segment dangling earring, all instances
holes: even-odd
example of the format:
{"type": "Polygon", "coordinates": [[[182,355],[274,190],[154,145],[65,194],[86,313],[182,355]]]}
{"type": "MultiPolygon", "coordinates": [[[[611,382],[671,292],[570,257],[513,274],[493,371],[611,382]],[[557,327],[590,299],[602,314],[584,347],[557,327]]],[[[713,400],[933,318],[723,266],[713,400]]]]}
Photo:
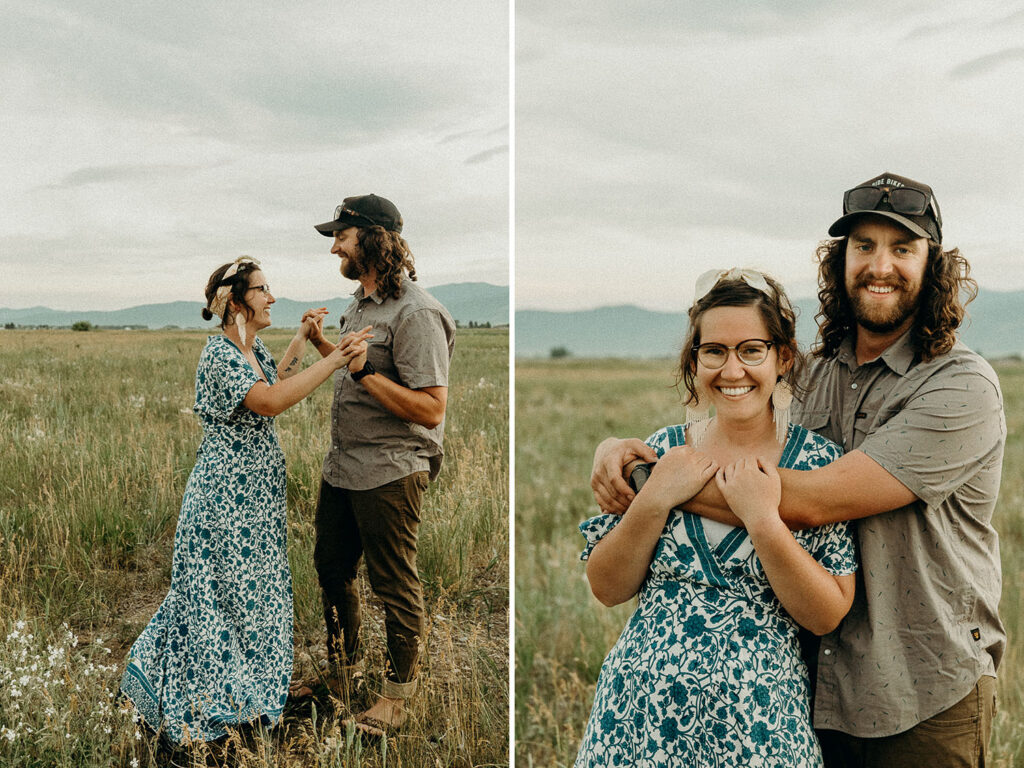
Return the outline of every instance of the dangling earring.
{"type": "Polygon", "coordinates": [[[246,345],[246,322],[244,314],[241,312],[237,312],[234,319],[238,330],[240,339],[243,347],[246,345]]]}
{"type": "Polygon", "coordinates": [[[773,420],[775,424],[776,438],[780,445],[785,445],[790,421],[790,410],[793,398],[793,390],[790,384],[784,379],[780,378],[777,382],[771,396],[771,400],[773,408],[773,420]]]}
{"type": "Polygon", "coordinates": [[[698,396],[700,392],[694,392],[691,396],[691,401],[696,400],[696,405],[688,405],[686,409],[688,445],[697,449],[703,441],[711,421],[710,406],[706,398],[702,401],[698,396]]]}

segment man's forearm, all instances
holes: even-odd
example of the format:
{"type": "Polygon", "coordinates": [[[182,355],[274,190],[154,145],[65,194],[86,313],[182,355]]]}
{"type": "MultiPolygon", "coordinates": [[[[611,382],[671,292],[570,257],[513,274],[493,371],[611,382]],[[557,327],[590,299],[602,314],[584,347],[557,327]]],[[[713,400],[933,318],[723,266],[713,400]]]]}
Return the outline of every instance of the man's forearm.
{"type": "Polygon", "coordinates": [[[395,382],[381,374],[377,373],[363,378],[359,381],[379,403],[397,418],[431,428],[438,426],[444,419],[447,397],[447,387],[429,387],[421,389],[411,389],[395,382]]]}
{"type": "Polygon", "coordinates": [[[743,527],[743,523],[730,509],[716,483],[708,482],[699,493],[681,506],[684,510],[719,522],[737,527],[743,527]]]}
{"type": "MultiPolygon", "coordinates": [[[[898,480],[861,451],[852,451],[826,466],[807,471],[779,469],[782,485],[782,498],[779,508],[780,517],[792,529],[802,529],[839,521],[858,519],[900,508],[915,501],[917,497],[898,480]]],[[[741,526],[740,521],[732,513],[716,485],[709,482],[701,492],[682,507],[687,511],[732,525],[741,526]]]]}

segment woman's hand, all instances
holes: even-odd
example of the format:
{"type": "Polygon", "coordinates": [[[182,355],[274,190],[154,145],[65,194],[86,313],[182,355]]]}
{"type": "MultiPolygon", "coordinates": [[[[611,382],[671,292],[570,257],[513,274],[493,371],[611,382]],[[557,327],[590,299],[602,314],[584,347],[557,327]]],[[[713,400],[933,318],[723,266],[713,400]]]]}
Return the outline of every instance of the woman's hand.
{"type": "Polygon", "coordinates": [[[697,494],[719,469],[718,465],[713,459],[690,446],[671,447],[655,464],[650,476],[639,493],[645,498],[666,511],[687,501],[697,494]]]}
{"type": "Polygon", "coordinates": [[[781,480],[775,465],[760,457],[752,459],[740,459],[716,472],[716,483],[733,512],[741,520],[748,531],[766,522],[772,524],[779,521],[779,506],[781,499],[781,480]]]}
{"type": "Polygon", "coordinates": [[[657,461],[657,454],[641,440],[633,438],[627,439],[608,438],[599,444],[595,452],[591,480],[591,486],[596,501],[603,512],[621,514],[625,512],[635,495],[623,477],[624,469],[627,465],[637,460],[648,462],[657,461]]]}
{"type": "Polygon", "coordinates": [[[326,357],[335,364],[337,370],[359,359],[365,361],[367,349],[367,339],[372,338],[372,326],[367,326],[360,330],[346,334],[339,342],[336,348],[326,357]]]}
{"type": "Polygon", "coordinates": [[[303,313],[301,324],[300,333],[303,337],[315,343],[323,340],[323,323],[324,317],[330,312],[324,307],[311,309],[303,313]]]}

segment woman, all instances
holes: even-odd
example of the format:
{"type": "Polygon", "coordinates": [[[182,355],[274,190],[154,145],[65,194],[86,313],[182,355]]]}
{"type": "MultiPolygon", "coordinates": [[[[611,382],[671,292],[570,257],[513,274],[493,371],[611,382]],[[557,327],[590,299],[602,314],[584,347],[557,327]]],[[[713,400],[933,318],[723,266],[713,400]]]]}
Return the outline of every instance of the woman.
{"type": "Polygon", "coordinates": [[[758,271],[708,272],[699,279],[678,375],[687,395],[689,423],[661,429],[647,440],[660,460],[632,472],[639,491],[625,515],[600,515],[580,525],[588,544],[583,554],[593,593],[608,606],[623,602],[640,592],[637,608],[603,665],[593,707],[576,762],[576,766],[820,766],[820,751],[810,722],[807,670],[799,654],[798,623],[819,635],[833,630],[851,606],[856,565],[852,538],[845,524],[791,533],[777,513],[782,489],[776,467],[805,469],[830,463],[841,449],[820,436],[788,423],[788,407],[803,360],[795,342],[795,314],[778,283],[758,271]],[[677,509],[713,478],[742,527],[733,527],[677,509]]]}
{"type": "Polygon", "coordinates": [[[184,496],[176,531],[170,592],[131,649],[121,688],[150,727],[163,730],[173,742],[210,741],[224,736],[228,727],[256,721],[276,723],[286,700],[293,659],[291,576],[286,551],[286,480],[284,460],[272,418],[306,397],[332,374],[365,351],[369,328],[347,335],[334,352],[304,370],[297,370],[312,323],[306,320],[287,348],[282,365],[277,365],[257,333],[271,324],[270,313],[274,300],[257,261],[243,257],[216,270],[208,281],[203,319],[221,318],[222,335],[210,336],[197,366],[195,410],[205,433],[184,496]]]}

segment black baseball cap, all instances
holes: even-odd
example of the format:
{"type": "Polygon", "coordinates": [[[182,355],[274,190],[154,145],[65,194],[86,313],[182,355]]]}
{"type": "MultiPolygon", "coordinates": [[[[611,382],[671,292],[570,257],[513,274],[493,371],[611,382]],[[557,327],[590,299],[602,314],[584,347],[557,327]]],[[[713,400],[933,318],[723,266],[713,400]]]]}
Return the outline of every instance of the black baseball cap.
{"type": "Polygon", "coordinates": [[[391,201],[373,194],[345,198],[342,204],[336,207],[333,220],[314,226],[323,236],[332,237],[334,232],[353,226],[357,227],[380,226],[389,231],[401,233],[403,225],[403,219],[397,208],[391,201]]]}
{"type": "Polygon", "coordinates": [[[829,236],[838,237],[847,236],[853,221],[858,216],[869,213],[887,218],[897,222],[915,234],[941,244],[941,214],[932,189],[927,185],[902,176],[886,172],[845,192],[843,202],[843,216],[833,223],[828,231],[829,236]]]}

